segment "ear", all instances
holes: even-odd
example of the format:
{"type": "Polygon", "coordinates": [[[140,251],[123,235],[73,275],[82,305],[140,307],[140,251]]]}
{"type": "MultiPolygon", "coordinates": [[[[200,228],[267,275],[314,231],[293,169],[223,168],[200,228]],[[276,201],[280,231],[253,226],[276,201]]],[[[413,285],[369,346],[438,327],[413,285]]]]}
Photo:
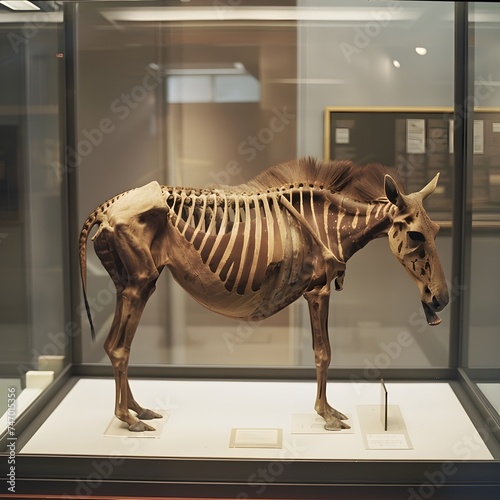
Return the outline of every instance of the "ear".
{"type": "Polygon", "coordinates": [[[424,199],[431,195],[435,190],[436,189],[440,173],[437,173],[435,177],[423,188],[419,191],[420,195],[421,193],[422,199],[424,199]]]}
{"type": "Polygon", "coordinates": [[[386,196],[391,203],[399,207],[400,209],[403,204],[403,201],[398,189],[397,185],[394,179],[390,175],[386,174],[384,180],[384,187],[386,196]]]}

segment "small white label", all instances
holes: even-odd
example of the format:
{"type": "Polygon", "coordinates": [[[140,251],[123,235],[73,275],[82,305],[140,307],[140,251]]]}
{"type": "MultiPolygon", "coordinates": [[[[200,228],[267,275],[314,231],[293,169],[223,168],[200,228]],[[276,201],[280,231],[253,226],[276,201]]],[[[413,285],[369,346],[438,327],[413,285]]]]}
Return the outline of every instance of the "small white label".
{"type": "Polygon", "coordinates": [[[278,434],[277,430],[251,430],[239,429],[236,431],[235,442],[236,445],[244,445],[255,444],[264,445],[275,444],[278,438],[278,434]]]}
{"type": "Polygon", "coordinates": [[[495,134],[496,133],[500,132],[500,123],[493,123],[492,126],[492,130],[495,134]]]}
{"type": "Polygon", "coordinates": [[[407,154],[421,154],[425,153],[426,136],[425,133],[425,119],[407,119],[407,154]]]}
{"type": "Polygon", "coordinates": [[[282,429],[248,429],[234,428],[231,433],[230,444],[230,448],[282,448],[282,429]]]}
{"type": "Polygon", "coordinates": [[[367,434],[367,441],[369,449],[407,449],[409,448],[405,438],[404,434],[391,434],[385,433],[383,434],[367,434]]]}
{"type": "Polygon", "coordinates": [[[474,140],[473,145],[473,154],[484,154],[484,124],[483,120],[474,120],[473,135],[474,140]]]}
{"type": "Polygon", "coordinates": [[[454,153],[454,121],[455,120],[451,119],[449,121],[449,135],[448,133],[449,141],[449,153],[452,154],[454,153]]]}
{"type": "Polygon", "coordinates": [[[351,131],[347,128],[336,128],[335,131],[335,143],[338,144],[349,144],[350,132],[351,131]]]}

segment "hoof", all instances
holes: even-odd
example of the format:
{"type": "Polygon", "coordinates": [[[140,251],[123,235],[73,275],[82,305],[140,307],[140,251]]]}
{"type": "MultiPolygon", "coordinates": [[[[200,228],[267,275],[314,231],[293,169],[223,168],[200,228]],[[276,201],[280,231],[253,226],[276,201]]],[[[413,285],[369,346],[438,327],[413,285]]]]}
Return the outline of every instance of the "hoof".
{"type": "Polygon", "coordinates": [[[346,420],[348,420],[348,417],[334,408],[327,404],[325,408],[321,408],[315,407],[317,413],[321,416],[327,421],[331,419],[346,420]]]}
{"type": "Polygon", "coordinates": [[[350,429],[351,427],[340,419],[336,418],[329,418],[326,422],[324,428],[329,431],[339,431],[343,429],[350,429]]]}
{"type": "Polygon", "coordinates": [[[329,416],[339,420],[348,420],[348,417],[346,416],[342,413],[332,408],[331,411],[328,412],[329,416]]]}
{"type": "Polygon", "coordinates": [[[129,430],[133,432],[153,431],[157,430],[151,426],[150,426],[139,420],[139,421],[136,422],[130,425],[129,426],[129,430]]]}
{"type": "Polygon", "coordinates": [[[338,411],[338,415],[337,419],[338,418],[341,420],[348,420],[348,417],[343,414],[339,412],[338,411]]]}
{"type": "Polygon", "coordinates": [[[163,418],[163,416],[149,409],[142,409],[140,413],[137,414],[137,417],[142,420],[150,420],[159,418],[163,418]]]}
{"type": "Polygon", "coordinates": [[[347,416],[330,406],[328,406],[326,413],[325,419],[327,420],[330,418],[341,420],[347,420],[348,418],[347,416]]]}

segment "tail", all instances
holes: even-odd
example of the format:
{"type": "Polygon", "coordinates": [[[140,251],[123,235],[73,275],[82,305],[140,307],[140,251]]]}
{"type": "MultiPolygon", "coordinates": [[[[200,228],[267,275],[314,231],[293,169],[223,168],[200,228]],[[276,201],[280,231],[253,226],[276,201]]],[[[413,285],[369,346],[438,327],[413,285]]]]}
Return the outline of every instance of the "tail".
{"type": "MultiPolygon", "coordinates": [[[[80,234],[79,243],[79,254],[81,278],[82,284],[85,307],[91,330],[92,339],[95,340],[96,334],[86,293],[86,273],[87,275],[86,254],[88,234],[94,225],[103,223],[102,215],[110,206],[123,196],[133,190],[128,190],[108,200],[101,205],[88,217],[83,226],[80,234]]],[[[97,232],[92,239],[96,238],[97,232]]]]}
{"type": "Polygon", "coordinates": [[[86,280],[87,270],[86,255],[88,235],[92,227],[100,222],[98,218],[98,211],[96,210],[86,220],[81,231],[79,241],[79,251],[80,269],[84,300],[87,315],[91,330],[92,340],[95,340],[96,335],[90,308],[87,297],[86,290],[86,280]]]}

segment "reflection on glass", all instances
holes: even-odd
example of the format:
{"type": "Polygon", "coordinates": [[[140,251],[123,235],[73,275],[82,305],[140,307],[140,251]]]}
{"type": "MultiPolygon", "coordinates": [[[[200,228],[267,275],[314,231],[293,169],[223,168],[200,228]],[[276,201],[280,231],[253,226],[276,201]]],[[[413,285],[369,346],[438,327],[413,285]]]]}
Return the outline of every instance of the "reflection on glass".
{"type": "Polygon", "coordinates": [[[484,220],[486,216],[487,227],[481,230],[473,225],[470,260],[471,270],[469,323],[468,328],[468,348],[464,361],[467,367],[480,370],[472,370],[473,376],[482,381],[478,386],[494,408],[498,408],[500,389],[498,370],[500,366],[500,337],[499,332],[500,318],[499,297],[500,267],[497,262],[500,249],[500,234],[498,229],[500,201],[499,195],[500,151],[499,147],[500,135],[500,77],[498,43],[491,38],[492,33],[498,30],[500,18],[500,5],[494,3],[476,2],[470,19],[474,29],[474,94],[477,107],[474,117],[474,163],[472,173],[472,200],[473,220],[484,220]],[[495,210],[485,215],[485,207],[491,207],[495,210]]]}
{"type": "MultiPolygon", "coordinates": [[[[68,337],[65,331],[63,262],[64,248],[62,234],[62,215],[60,157],[60,113],[59,104],[63,90],[60,86],[60,76],[62,69],[60,41],[63,17],[56,3],[50,2],[42,12],[14,12],[4,6],[0,6],[0,154],[0,296],[0,357],[1,369],[0,392],[0,415],[6,411],[7,393],[16,395],[18,414],[30,404],[63,368],[68,337]]],[[[0,422],[0,434],[5,425],[5,416],[0,422]]]]}
{"type": "MultiPolygon", "coordinates": [[[[300,156],[324,156],[324,110],[330,106],[453,106],[453,4],[446,2],[405,2],[392,6],[367,1],[343,2],[301,0],[296,7],[235,7],[218,9],[188,5],[180,7],[145,6],[137,2],[80,4],[77,22],[77,101],[79,220],[82,224],[91,210],[117,193],[156,180],[164,184],[197,187],[245,182],[268,166],[300,156]],[[395,58],[401,63],[398,69],[392,65],[395,58]]],[[[439,328],[430,331],[422,317],[418,292],[392,256],[386,241],[376,241],[350,261],[344,292],[333,295],[330,325],[335,365],[359,367],[374,371],[397,367],[440,367],[448,365],[448,309],[439,328]]],[[[232,321],[208,312],[183,293],[168,277],[162,276],[142,318],[132,350],[131,363],[155,363],[221,365],[313,365],[308,319],[303,300],[260,325],[232,321]]],[[[113,286],[95,256],[89,251],[89,293],[99,341],[91,343],[84,315],[83,361],[108,363],[102,349],[114,312],[113,286]]],[[[448,233],[438,237],[438,247],[447,273],[451,266],[451,241],[448,233]]]]}

